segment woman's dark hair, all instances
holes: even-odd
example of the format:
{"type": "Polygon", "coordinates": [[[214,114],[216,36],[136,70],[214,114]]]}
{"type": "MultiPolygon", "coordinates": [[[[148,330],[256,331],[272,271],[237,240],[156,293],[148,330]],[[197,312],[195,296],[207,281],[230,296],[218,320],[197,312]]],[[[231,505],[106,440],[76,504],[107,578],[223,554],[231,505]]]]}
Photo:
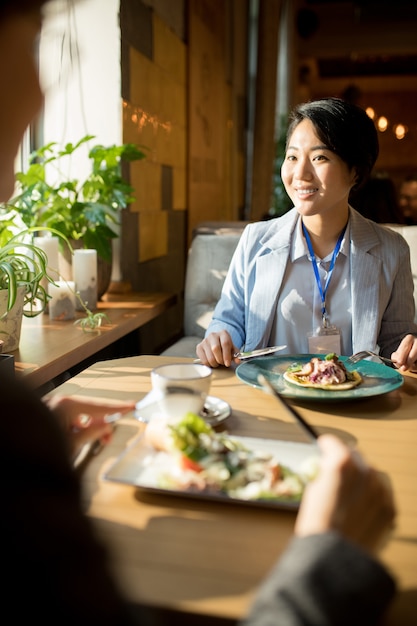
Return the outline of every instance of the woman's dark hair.
{"type": "Polygon", "coordinates": [[[299,104],[290,114],[287,135],[287,144],[296,126],[306,118],[311,121],[319,138],[327,148],[336,154],[346,163],[350,170],[355,169],[356,173],[355,189],[359,188],[368,178],[377,159],[379,151],[379,145],[377,131],[372,120],[362,108],[339,98],[332,97],[299,104]]]}

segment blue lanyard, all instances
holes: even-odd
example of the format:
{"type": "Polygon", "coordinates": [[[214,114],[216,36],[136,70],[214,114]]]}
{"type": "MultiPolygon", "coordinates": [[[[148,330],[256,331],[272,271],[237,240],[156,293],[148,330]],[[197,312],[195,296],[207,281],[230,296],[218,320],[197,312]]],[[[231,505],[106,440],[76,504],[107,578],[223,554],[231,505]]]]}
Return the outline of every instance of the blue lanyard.
{"type": "Polygon", "coordinates": [[[329,284],[331,279],[337,256],[338,256],[347,225],[344,228],[340,234],[333,252],[324,288],[322,286],[317,263],[310,236],[303,222],[302,224],[303,233],[305,237],[314,271],[315,276],[321,299],[322,306],[321,313],[322,313],[323,327],[329,326],[328,325],[326,310],[326,296],[329,284]]]}

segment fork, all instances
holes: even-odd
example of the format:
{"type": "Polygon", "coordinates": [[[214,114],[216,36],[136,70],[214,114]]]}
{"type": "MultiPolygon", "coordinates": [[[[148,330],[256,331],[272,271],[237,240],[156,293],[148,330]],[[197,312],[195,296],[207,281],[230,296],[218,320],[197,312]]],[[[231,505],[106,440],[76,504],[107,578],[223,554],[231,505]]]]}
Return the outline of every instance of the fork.
{"type": "Polygon", "coordinates": [[[371,356],[377,358],[385,364],[391,367],[396,368],[396,366],[392,360],[371,351],[364,350],[350,356],[345,362],[347,364],[355,364],[361,360],[365,359],[367,357],[371,356]]]}

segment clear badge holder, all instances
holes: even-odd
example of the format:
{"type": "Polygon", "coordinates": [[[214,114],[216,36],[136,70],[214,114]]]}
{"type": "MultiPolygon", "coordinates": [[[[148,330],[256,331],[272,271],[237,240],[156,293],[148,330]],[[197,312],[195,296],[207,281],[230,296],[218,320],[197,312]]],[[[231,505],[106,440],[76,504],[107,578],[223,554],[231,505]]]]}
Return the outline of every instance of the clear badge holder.
{"type": "Polygon", "coordinates": [[[309,352],[313,354],[323,354],[334,353],[340,356],[341,348],[341,338],[339,329],[335,326],[330,324],[327,318],[323,316],[323,322],[321,327],[319,327],[315,333],[308,334],[308,340],[309,352]]]}

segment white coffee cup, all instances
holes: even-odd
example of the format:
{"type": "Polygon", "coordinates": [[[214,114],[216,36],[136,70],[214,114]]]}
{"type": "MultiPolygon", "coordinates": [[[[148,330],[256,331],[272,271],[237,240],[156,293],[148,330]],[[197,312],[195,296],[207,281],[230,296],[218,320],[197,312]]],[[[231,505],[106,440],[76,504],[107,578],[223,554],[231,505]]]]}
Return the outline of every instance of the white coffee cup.
{"type": "Polygon", "coordinates": [[[212,370],[207,366],[195,363],[171,363],[173,364],[162,365],[151,371],[151,379],[153,391],[157,392],[157,399],[160,409],[163,414],[171,419],[179,419],[189,412],[199,414],[203,409],[205,400],[209,392],[212,378],[212,370]]]}

